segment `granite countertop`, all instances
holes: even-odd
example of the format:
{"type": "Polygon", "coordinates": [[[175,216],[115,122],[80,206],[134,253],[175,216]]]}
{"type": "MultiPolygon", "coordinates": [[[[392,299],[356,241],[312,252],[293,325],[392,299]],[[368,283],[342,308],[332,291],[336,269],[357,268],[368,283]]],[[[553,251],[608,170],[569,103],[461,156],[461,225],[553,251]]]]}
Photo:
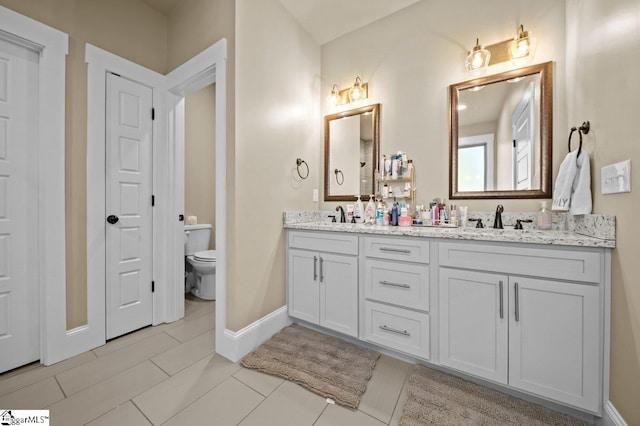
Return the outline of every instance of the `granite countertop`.
{"type": "MultiPolygon", "coordinates": [[[[489,227],[480,229],[473,227],[460,227],[456,228],[383,226],[364,224],[336,223],[326,220],[323,214],[311,215],[285,213],[284,227],[288,229],[351,233],[397,236],[408,236],[428,238],[504,242],[534,244],[586,247],[615,248],[615,237],[611,239],[609,234],[604,235],[608,238],[590,235],[586,232],[567,231],[558,229],[543,231],[529,228],[524,230],[506,229],[493,229],[489,227]]],[[[594,221],[593,228],[602,227],[602,219],[594,221]]],[[[589,230],[589,226],[576,226],[577,231],[589,230]]],[[[615,229],[615,221],[612,225],[615,229]]]]}

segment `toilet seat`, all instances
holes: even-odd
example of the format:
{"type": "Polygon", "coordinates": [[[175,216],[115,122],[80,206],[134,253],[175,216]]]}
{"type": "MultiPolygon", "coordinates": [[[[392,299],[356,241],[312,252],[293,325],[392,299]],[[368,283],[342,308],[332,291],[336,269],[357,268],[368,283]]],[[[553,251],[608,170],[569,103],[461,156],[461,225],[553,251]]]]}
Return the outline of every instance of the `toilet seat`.
{"type": "Polygon", "coordinates": [[[193,256],[194,260],[200,261],[203,262],[215,262],[216,260],[216,254],[215,250],[208,250],[204,251],[196,252],[193,256]]]}

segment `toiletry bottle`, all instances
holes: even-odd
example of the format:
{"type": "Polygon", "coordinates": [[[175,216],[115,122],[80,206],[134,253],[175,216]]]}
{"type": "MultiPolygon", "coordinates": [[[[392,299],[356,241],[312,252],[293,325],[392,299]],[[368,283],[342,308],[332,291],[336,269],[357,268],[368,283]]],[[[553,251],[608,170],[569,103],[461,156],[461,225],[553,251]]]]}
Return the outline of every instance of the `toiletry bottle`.
{"type": "Polygon", "coordinates": [[[385,226],[389,226],[391,221],[391,213],[388,207],[386,206],[384,207],[383,216],[383,225],[385,226]]]}
{"type": "Polygon", "coordinates": [[[398,225],[399,207],[397,201],[396,202],[394,197],[394,202],[392,207],[391,210],[391,220],[390,224],[393,226],[397,226],[398,225]]]}
{"type": "Polygon", "coordinates": [[[376,197],[372,194],[371,194],[368,202],[365,209],[365,221],[369,223],[375,223],[376,217],[376,207],[374,201],[374,197],[376,197]]]}
{"type": "Polygon", "coordinates": [[[382,192],[382,197],[385,199],[389,197],[389,188],[387,184],[386,183],[383,185],[382,192]]]}
{"type": "Polygon", "coordinates": [[[411,160],[410,158],[408,161],[408,173],[407,177],[411,177],[413,174],[414,167],[412,158],[411,160]]]}
{"type": "Polygon", "coordinates": [[[404,176],[405,178],[409,176],[408,171],[408,160],[407,155],[406,153],[402,153],[401,157],[402,171],[401,173],[403,178],[404,176]]]}
{"type": "Polygon", "coordinates": [[[385,179],[389,179],[391,177],[392,163],[390,156],[385,156],[385,160],[384,165],[385,172],[384,175],[385,179]]]}
{"type": "Polygon", "coordinates": [[[392,156],[391,167],[391,179],[398,179],[399,175],[399,164],[398,160],[396,156],[392,156]]]}
{"type": "Polygon", "coordinates": [[[356,222],[361,223],[365,222],[364,221],[364,210],[360,195],[356,195],[357,199],[356,204],[355,202],[354,214],[356,222]]]}
{"type": "Polygon", "coordinates": [[[384,219],[383,214],[384,216],[384,210],[383,205],[381,200],[379,200],[377,205],[376,212],[376,225],[382,226],[384,223],[384,219]]]}
{"type": "Polygon", "coordinates": [[[537,215],[537,229],[542,230],[550,230],[552,227],[552,213],[549,211],[547,209],[546,201],[542,201],[540,210],[537,215]]]}

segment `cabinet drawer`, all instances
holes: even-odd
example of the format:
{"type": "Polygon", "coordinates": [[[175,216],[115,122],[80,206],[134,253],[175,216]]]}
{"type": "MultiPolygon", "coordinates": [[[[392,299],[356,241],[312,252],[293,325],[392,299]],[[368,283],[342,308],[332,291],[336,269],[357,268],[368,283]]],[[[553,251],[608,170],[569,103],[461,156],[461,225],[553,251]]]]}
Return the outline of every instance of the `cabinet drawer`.
{"type": "Polygon", "coordinates": [[[325,232],[313,233],[315,232],[293,231],[289,231],[288,238],[289,247],[334,253],[358,255],[358,235],[353,235],[337,234],[325,232]]]}
{"type": "Polygon", "coordinates": [[[365,298],[425,311],[429,311],[429,267],[425,265],[419,265],[373,259],[366,259],[365,266],[365,298]]]}
{"type": "Polygon", "coordinates": [[[429,359],[429,315],[425,313],[420,313],[369,301],[365,301],[365,339],[369,341],[425,359],[429,359]]]}
{"type": "Polygon", "coordinates": [[[404,238],[387,238],[365,237],[365,253],[367,257],[372,257],[393,260],[397,260],[421,263],[429,263],[429,241],[416,239],[404,238]]]}
{"type": "Polygon", "coordinates": [[[551,248],[541,248],[519,247],[464,243],[439,243],[439,262],[441,266],[482,270],[550,278],[598,283],[601,275],[601,258],[598,252],[551,248]]]}

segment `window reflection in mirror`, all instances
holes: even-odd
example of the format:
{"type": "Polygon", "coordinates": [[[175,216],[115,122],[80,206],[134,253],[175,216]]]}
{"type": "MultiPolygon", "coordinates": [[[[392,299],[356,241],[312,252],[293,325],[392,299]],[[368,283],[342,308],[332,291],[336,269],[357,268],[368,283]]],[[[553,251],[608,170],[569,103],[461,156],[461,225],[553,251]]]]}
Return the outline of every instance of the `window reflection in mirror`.
{"type": "Polygon", "coordinates": [[[451,164],[450,175],[450,198],[537,198],[548,197],[550,192],[550,161],[552,106],[552,63],[546,63],[457,84],[450,87],[451,114],[450,145],[451,164]]]}
{"type": "Polygon", "coordinates": [[[374,189],[374,181],[377,164],[377,154],[379,145],[378,134],[379,104],[368,106],[331,115],[325,116],[325,201],[355,201],[355,195],[360,194],[363,200],[367,200],[374,189]]]}

